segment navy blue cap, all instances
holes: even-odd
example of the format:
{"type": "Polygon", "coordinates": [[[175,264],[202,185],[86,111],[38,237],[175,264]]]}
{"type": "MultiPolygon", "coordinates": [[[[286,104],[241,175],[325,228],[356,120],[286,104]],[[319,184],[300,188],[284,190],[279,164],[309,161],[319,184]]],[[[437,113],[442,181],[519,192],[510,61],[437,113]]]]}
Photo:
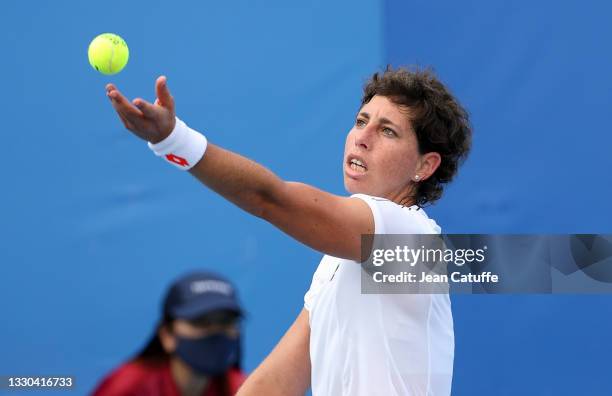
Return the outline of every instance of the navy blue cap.
{"type": "Polygon", "coordinates": [[[216,274],[208,272],[194,272],[180,278],[175,281],[170,287],[165,297],[163,309],[164,315],[174,319],[194,320],[211,312],[219,310],[228,310],[233,311],[242,316],[243,312],[240,306],[234,286],[226,279],[216,274]]]}

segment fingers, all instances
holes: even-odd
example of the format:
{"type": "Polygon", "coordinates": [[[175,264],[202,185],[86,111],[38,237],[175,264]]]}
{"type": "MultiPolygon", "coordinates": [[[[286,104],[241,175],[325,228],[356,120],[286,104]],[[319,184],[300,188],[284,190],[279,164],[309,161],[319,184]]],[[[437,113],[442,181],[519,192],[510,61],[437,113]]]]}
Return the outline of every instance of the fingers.
{"type": "Polygon", "coordinates": [[[126,128],[129,130],[135,130],[135,126],[128,120],[119,112],[117,112],[118,115],[121,120],[126,128]]]}
{"type": "Polygon", "coordinates": [[[152,119],[156,117],[157,113],[156,113],[154,105],[140,98],[135,98],[132,102],[142,113],[145,117],[150,118],[152,119]]]}
{"type": "Polygon", "coordinates": [[[164,76],[160,76],[156,81],[156,93],[158,101],[161,106],[165,107],[174,113],[174,101],[172,95],[171,95],[167,86],[167,78],[164,76]]]}
{"type": "Polygon", "coordinates": [[[156,82],[156,89],[158,97],[154,105],[141,98],[136,98],[131,102],[112,84],[106,84],[106,93],[118,115],[126,128],[142,139],[149,141],[159,141],[166,137],[172,130],[174,126],[174,103],[172,97],[167,89],[165,77],[160,77],[156,82]]]}
{"type": "Polygon", "coordinates": [[[113,107],[126,128],[133,131],[135,130],[135,122],[143,116],[141,111],[130,104],[130,103],[117,89],[113,84],[107,84],[106,88],[107,94],[113,107]]]}
{"type": "Polygon", "coordinates": [[[133,117],[142,117],[142,112],[131,104],[112,84],[107,85],[107,95],[116,111],[122,113],[125,117],[129,119],[133,117]],[[108,88],[108,86],[111,86],[110,91],[108,88]]]}
{"type": "Polygon", "coordinates": [[[111,103],[117,114],[123,123],[125,127],[129,130],[134,130],[135,128],[134,123],[128,119],[118,106],[115,101],[111,99],[111,103]]]}

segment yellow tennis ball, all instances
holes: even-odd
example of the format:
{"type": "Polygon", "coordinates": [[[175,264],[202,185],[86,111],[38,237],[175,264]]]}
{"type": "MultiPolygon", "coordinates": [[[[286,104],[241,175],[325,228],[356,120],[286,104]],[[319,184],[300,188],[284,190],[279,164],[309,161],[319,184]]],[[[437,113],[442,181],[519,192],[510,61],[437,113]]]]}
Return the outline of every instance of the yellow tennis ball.
{"type": "Polygon", "coordinates": [[[91,66],[96,70],[105,75],[112,75],[118,73],[124,68],[128,61],[129,55],[129,50],[125,41],[118,35],[110,33],[105,33],[99,35],[92,40],[88,49],[88,56],[91,66]]]}

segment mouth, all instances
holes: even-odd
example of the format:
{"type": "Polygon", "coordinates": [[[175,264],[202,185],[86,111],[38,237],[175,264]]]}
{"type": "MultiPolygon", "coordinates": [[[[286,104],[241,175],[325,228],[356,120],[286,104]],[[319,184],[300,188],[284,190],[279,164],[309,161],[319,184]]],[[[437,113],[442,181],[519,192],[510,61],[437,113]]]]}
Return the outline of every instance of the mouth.
{"type": "Polygon", "coordinates": [[[368,169],[367,170],[367,165],[363,158],[355,155],[349,155],[346,162],[347,172],[348,175],[353,177],[361,175],[366,173],[368,169]],[[348,172],[349,169],[352,172],[348,172]]]}

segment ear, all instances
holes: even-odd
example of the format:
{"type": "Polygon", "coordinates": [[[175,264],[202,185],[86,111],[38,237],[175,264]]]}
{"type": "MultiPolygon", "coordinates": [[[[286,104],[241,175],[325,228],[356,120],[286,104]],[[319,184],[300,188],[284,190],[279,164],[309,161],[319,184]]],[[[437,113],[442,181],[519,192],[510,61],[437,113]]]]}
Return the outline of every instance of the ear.
{"type": "Polygon", "coordinates": [[[162,325],[158,331],[158,336],[163,347],[167,354],[173,354],[176,349],[176,343],[177,345],[176,339],[168,327],[168,325],[162,325]]]}
{"type": "Polygon", "coordinates": [[[415,175],[413,177],[413,181],[415,176],[418,175],[418,181],[423,181],[427,179],[437,170],[441,163],[441,157],[439,153],[435,152],[430,152],[421,156],[420,162],[415,175]]]}

